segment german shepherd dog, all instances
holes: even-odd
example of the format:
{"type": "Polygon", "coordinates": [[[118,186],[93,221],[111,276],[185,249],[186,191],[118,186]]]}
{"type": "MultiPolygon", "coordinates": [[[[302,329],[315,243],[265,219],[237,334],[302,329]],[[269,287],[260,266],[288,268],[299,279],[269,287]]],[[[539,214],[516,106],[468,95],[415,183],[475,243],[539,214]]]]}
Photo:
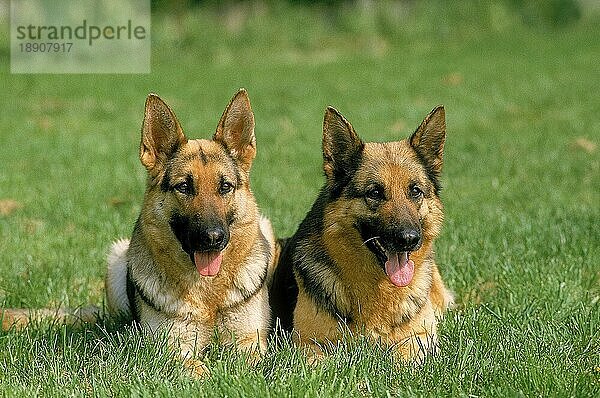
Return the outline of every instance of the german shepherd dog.
{"type": "Polygon", "coordinates": [[[325,113],[323,129],[323,165],[326,181],[316,201],[296,232],[283,246],[271,290],[271,303],[274,314],[284,331],[294,329],[295,341],[313,348],[318,355],[320,344],[340,340],[347,331],[363,334],[387,345],[393,345],[403,359],[419,359],[436,347],[437,320],[454,300],[451,292],[445,287],[434,261],[433,244],[442,227],[443,209],[439,196],[440,187],[439,178],[442,167],[446,131],[444,107],[434,109],[409,138],[398,142],[364,143],[347,120],[334,108],[328,107],[325,113]]]}
{"type": "Polygon", "coordinates": [[[148,331],[167,331],[169,342],[180,349],[183,358],[194,366],[204,366],[193,356],[209,344],[215,335],[224,343],[234,343],[243,350],[253,353],[265,351],[271,321],[267,283],[272,271],[275,247],[273,234],[269,221],[261,217],[250,188],[249,173],[256,151],[254,116],[246,91],[241,88],[225,109],[212,139],[188,140],[172,110],[157,95],[151,94],[146,99],[139,159],[148,171],[147,186],[141,211],[130,240],[115,241],[109,254],[106,287],[109,312],[136,320],[148,331]]]}

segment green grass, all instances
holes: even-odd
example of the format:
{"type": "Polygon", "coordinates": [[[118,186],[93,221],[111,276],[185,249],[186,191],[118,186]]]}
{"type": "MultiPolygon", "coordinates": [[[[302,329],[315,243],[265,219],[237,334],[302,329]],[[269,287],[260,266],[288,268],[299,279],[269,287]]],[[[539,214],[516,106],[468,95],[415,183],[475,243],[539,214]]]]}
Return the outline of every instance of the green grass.
{"type": "Polygon", "coordinates": [[[276,5],[247,5],[241,10],[205,8],[175,16],[154,15],[151,75],[8,75],[8,39],[0,39],[2,94],[0,98],[0,203],[17,202],[17,208],[0,216],[0,306],[11,307],[102,305],[105,255],[112,239],[129,235],[140,207],[146,175],[136,156],[145,95],[156,91],[174,108],[189,137],[210,137],[230,96],[240,87],[248,88],[255,113],[258,154],[252,173],[252,186],[262,210],[271,218],[279,236],[291,235],[322,185],[320,143],[324,106],[335,105],[366,140],[394,140],[406,137],[436,104],[446,105],[448,129],[444,176],[445,227],[436,247],[441,272],[457,298],[457,306],[442,323],[440,354],[419,367],[393,365],[389,352],[358,339],[341,345],[322,363],[314,368],[287,342],[270,350],[259,366],[251,367],[225,347],[213,346],[206,357],[212,376],[202,381],[191,380],[161,340],[152,341],[127,328],[106,324],[75,330],[59,325],[41,324],[22,332],[0,332],[0,394],[8,396],[55,395],[90,396],[322,396],[598,396],[600,389],[600,107],[599,97],[600,17],[590,12],[578,21],[562,27],[525,26],[514,10],[495,3],[478,6],[432,2],[408,8],[385,5],[372,8],[308,9],[276,5]]]}

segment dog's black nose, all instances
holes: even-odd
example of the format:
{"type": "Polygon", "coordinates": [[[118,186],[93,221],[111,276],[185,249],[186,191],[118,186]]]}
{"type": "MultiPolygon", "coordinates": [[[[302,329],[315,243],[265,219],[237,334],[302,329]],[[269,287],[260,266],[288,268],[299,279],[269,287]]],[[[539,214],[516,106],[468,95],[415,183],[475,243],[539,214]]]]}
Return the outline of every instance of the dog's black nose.
{"type": "Polygon", "coordinates": [[[403,229],[399,234],[398,239],[399,237],[399,242],[403,247],[406,251],[412,251],[417,248],[420,244],[421,237],[420,232],[414,229],[403,229]]]}
{"type": "Polygon", "coordinates": [[[225,245],[226,235],[225,230],[221,227],[215,227],[204,230],[200,237],[201,245],[206,249],[214,249],[221,250],[225,245]]]}

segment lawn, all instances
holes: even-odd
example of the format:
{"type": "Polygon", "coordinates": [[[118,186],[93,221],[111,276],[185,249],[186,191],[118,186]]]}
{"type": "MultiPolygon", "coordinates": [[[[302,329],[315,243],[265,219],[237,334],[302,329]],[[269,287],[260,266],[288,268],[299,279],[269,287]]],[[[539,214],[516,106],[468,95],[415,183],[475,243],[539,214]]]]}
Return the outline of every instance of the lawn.
{"type": "MultiPolygon", "coordinates": [[[[212,346],[206,360],[212,376],[200,381],[189,378],[171,350],[109,320],[80,330],[45,322],[23,331],[0,332],[0,396],[14,396],[252,396],[599,396],[600,392],[600,74],[600,14],[590,8],[577,20],[561,25],[530,23],[513,7],[495,3],[429,2],[403,6],[393,5],[333,8],[254,3],[231,7],[205,6],[172,14],[157,10],[152,21],[152,73],[147,75],[9,75],[9,42],[3,34],[0,46],[0,306],[32,308],[102,304],[106,253],[112,240],[129,235],[140,208],[146,175],[138,159],[139,133],[146,93],[156,92],[174,108],[188,136],[209,138],[227,101],[240,86],[248,90],[255,114],[258,152],[252,171],[252,187],[263,212],[270,217],[278,236],[289,236],[303,217],[322,183],[320,139],[324,106],[333,105],[345,115],[364,139],[379,142],[407,137],[434,105],[445,104],[448,127],[442,193],[446,214],[444,230],[436,245],[437,260],[446,283],[456,294],[457,304],[441,325],[441,352],[418,367],[394,364],[387,350],[358,339],[341,344],[325,361],[314,367],[287,341],[282,341],[254,368],[224,347],[212,346]]],[[[0,23],[9,26],[5,12],[0,23]]]]}

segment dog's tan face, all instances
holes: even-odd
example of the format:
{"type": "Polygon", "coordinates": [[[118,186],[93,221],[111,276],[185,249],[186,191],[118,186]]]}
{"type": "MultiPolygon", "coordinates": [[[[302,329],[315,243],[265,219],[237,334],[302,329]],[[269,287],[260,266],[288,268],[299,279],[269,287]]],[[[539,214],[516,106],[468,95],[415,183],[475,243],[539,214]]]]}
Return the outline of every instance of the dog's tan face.
{"type": "Polygon", "coordinates": [[[426,243],[431,243],[439,233],[443,219],[442,206],[438,196],[439,187],[438,176],[441,171],[443,147],[445,138],[445,126],[443,108],[436,109],[428,116],[410,139],[396,142],[382,143],[363,143],[348,122],[334,108],[329,108],[325,116],[323,149],[324,155],[324,169],[327,179],[327,185],[331,193],[329,206],[325,213],[325,225],[337,225],[352,241],[356,251],[370,250],[390,281],[397,286],[407,286],[413,280],[415,264],[410,257],[426,243]]]}
{"type": "Polygon", "coordinates": [[[254,133],[254,118],[246,92],[241,90],[232,100],[224,112],[212,140],[187,140],[175,115],[159,97],[152,95],[147,98],[140,151],[140,159],[150,175],[146,198],[160,214],[159,218],[168,223],[168,227],[190,259],[190,266],[195,265],[201,276],[214,276],[219,272],[223,253],[230,241],[230,228],[238,218],[238,211],[243,211],[250,194],[249,183],[249,171],[256,152],[254,133]]]}

